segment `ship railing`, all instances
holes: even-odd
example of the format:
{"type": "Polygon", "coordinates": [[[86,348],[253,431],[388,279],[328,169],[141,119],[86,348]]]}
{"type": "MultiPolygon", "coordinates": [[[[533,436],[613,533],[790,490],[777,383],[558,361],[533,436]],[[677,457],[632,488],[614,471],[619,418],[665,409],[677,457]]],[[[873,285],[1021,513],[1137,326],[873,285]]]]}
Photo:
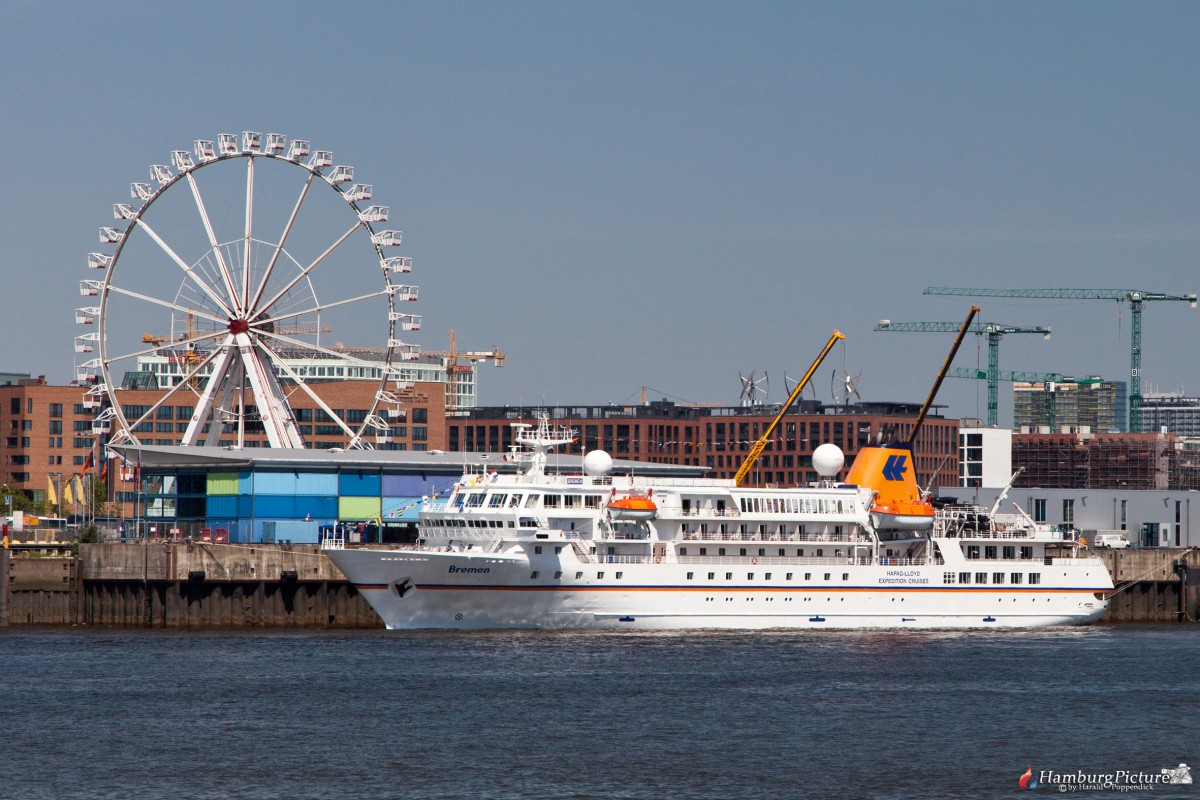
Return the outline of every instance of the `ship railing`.
{"type": "Polygon", "coordinates": [[[324,549],[344,549],[346,542],[345,535],[337,532],[328,532],[323,537],[321,541],[321,547],[324,549]]]}
{"type": "Polygon", "coordinates": [[[689,541],[742,541],[824,543],[870,543],[872,539],[866,536],[852,536],[846,533],[780,533],[738,532],[688,531],[683,533],[681,539],[689,541]]]}
{"type": "Polygon", "coordinates": [[[1002,531],[998,530],[984,531],[965,529],[953,529],[935,532],[935,537],[942,538],[1020,540],[1029,540],[1055,542],[1072,540],[1071,536],[1062,531],[1038,530],[1025,529],[1002,531]]]}
{"type": "Polygon", "coordinates": [[[876,565],[900,567],[917,566],[935,566],[945,564],[943,559],[906,558],[836,557],[787,557],[765,556],[685,556],[669,554],[662,556],[645,554],[633,555],[612,555],[581,557],[582,561],[604,564],[643,564],[664,562],[688,565],[720,565],[746,568],[780,566],[869,566],[876,565]]]}
{"type": "Polygon", "coordinates": [[[735,508],[715,509],[708,509],[689,508],[677,510],[671,509],[666,509],[665,513],[671,516],[694,517],[705,517],[726,518],[739,517],[741,514],[740,510],[735,508]]]}

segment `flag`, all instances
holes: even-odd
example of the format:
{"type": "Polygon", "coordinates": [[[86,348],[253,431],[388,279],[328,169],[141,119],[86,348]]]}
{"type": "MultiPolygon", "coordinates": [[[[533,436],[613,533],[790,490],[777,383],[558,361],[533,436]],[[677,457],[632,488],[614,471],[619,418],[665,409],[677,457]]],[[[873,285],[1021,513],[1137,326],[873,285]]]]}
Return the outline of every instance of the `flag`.
{"type": "Polygon", "coordinates": [[[86,474],[88,470],[94,467],[94,452],[89,452],[83,465],[80,474],[86,474]]]}
{"type": "Polygon", "coordinates": [[[105,482],[107,477],[109,466],[109,459],[106,459],[103,464],[103,466],[99,477],[102,484],[105,482]]]}
{"type": "Polygon", "coordinates": [[[62,497],[64,506],[73,506],[75,503],[70,480],[64,484],[62,497]]]}
{"type": "Polygon", "coordinates": [[[74,497],[76,498],[75,502],[86,505],[86,500],[83,486],[80,475],[76,475],[73,480],[74,497]]]}
{"type": "Polygon", "coordinates": [[[54,478],[48,475],[47,502],[49,506],[58,506],[58,498],[57,493],[53,479],[54,478]]]}

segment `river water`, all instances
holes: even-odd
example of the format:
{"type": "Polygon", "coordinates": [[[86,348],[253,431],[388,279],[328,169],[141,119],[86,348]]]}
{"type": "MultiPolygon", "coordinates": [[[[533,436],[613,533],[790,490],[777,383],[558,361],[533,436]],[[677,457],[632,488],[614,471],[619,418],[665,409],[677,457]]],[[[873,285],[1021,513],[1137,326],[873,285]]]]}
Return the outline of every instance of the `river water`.
{"type": "MultiPolygon", "coordinates": [[[[1034,632],[662,633],[155,632],[83,629],[0,630],[0,798],[567,798],[991,798],[1021,794],[1018,780],[1027,767],[1062,774],[1154,773],[1184,763],[1200,767],[1200,627],[1163,626],[1053,629],[1034,632]]],[[[1080,797],[1200,797],[1200,768],[1195,785],[1066,789],[1080,797]]],[[[1036,794],[1061,793],[1053,778],[1034,789],[1036,794]]]]}

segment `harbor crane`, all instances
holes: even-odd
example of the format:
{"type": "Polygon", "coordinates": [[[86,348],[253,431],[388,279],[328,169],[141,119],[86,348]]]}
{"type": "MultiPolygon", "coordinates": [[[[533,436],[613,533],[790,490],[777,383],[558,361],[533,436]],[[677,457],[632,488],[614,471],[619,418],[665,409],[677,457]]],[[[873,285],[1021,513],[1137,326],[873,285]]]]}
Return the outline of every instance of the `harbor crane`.
{"type": "Polygon", "coordinates": [[[1193,309],[1197,307],[1197,297],[1196,293],[1177,295],[1137,290],[1090,289],[993,289],[946,287],[927,287],[923,293],[927,295],[1053,299],[1105,300],[1120,302],[1128,302],[1131,310],[1131,366],[1129,388],[1129,432],[1141,432],[1141,387],[1141,325],[1142,303],[1149,301],[1187,301],[1193,309]]]}
{"type": "MultiPolygon", "coordinates": [[[[1052,330],[1048,325],[1028,328],[992,322],[973,322],[966,331],[981,336],[987,335],[988,345],[988,424],[995,427],[998,423],[998,392],[999,374],[998,361],[1000,340],[1007,334],[1041,334],[1044,339],[1049,339],[1052,330]]],[[[962,327],[960,323],[946,322],[894,322],[890,320],[881,320],[874,330],[880,332],[948,333],[957,331],[962,327]]]]}

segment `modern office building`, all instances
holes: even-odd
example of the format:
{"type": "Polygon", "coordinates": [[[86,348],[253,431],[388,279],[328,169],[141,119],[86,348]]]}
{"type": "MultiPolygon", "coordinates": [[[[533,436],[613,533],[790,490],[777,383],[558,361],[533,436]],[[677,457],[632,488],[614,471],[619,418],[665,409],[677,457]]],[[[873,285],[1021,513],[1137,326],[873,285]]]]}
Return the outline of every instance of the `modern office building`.
{"type": "Polygon", "coordinates": [[[1014,431],[1028,433],[1052,433],[1084,429],[1102,433],[1123,432],[1127,430],[1127,389],[1125,381],[1104,381],[1099,376],[1073,382],[1014,383],[1014,431]]]}
{"type": "Polygon", "coordinates": [[[1142,426],[1146,432],[1166,432],[1175,434],[1181,437],[1200,439],[1200,397],[1187,397],[1179,393],[1146,393],[1143,398],[1142,411],[1142,426]]]}
{"type": "Polygon", "coordinates": [[[1004,487],[1012,477],[1013,432],[1003,428],[983,427],[979,420],[964,420],[959,432],[959,486],[976,488],[981,487],[1004,487]]]}

